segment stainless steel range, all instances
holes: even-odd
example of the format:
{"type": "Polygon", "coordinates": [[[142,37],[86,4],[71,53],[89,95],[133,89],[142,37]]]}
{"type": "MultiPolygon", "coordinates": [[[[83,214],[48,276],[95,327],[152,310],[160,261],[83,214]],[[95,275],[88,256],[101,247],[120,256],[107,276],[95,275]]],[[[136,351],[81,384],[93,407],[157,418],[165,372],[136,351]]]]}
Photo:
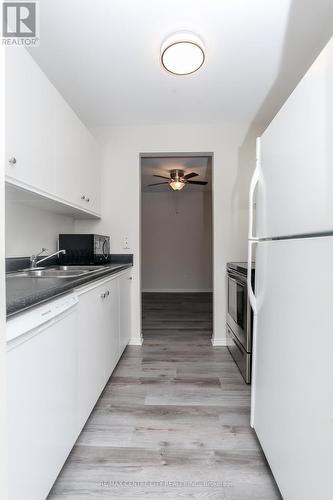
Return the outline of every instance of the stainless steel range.
{"type": "MultiPolygon", "coordinates": [[[[228,348],[242,375],[246,383],[251,383],[252,340],[252,330],[253,314],[248,300],[247,287],[247,263],[243,262],[233,262],[227,264],[228,290],[227,330],[228,344],[228,348]]],[[[254,267],[253,265],[252,279],[254,282],[254,267]]]]}

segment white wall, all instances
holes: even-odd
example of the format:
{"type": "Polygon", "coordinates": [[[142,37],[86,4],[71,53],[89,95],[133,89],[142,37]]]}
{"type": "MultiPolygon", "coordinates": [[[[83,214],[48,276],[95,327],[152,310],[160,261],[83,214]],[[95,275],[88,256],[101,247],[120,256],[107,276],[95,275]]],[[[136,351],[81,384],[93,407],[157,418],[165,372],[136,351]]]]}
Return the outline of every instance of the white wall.
{"type": "Polygon", "coordinates": [[[141,204],[141,235],[142,267],[142,291],[212,291],[212,211],[211,207],[212,199],[211,192],[202,190],[197,192],[184,190],[180,192],[142,192],[141,204]]]}
{"type": "Polygon", "coordinates": [[[133,313],[132,330],[132,343],[140,343],[141,333],[141,318],[140,235],[140,153],[186,153],[205,152],[214,154],[213,168],[214,188],[213,196],[214,228],[213,232],[214,250],[213,266],[214,270],[214,344],[225,345],[226,299],[226,263],[230,260],[245,260],[247,255],[248,195],[249,180],[255,163],[255,135],[247,136],[247,128],[242,124],[225,123],[218,125],[191,124],[168,126],[108,127],[96,129],[95,134],[103,147],[102,192],[102,220],[97,222],[77,221],[76,229],[112,235],[112,252],[124,252],[122,245],[123,236],[128,236],[130,248],[127,252],[134,253],[134,260],[132,302],[133,313]]]}
{"type": "Polygon", "coordinates": [[[29,256],[37,252],[43,247],[47,248],[49,253],[57,251],[57,244],[58,234],[64,232],[74,232],[74,220],[70,217],[59,215],[49,211],[36,208],[14,201],[6,200],[6,257],[24,257],[29,256]]]}
{"type": "MultiPolygon", "coordinates": [[[[0,156],[0,444],[0,498],[4,500],[8,499],[7,478],[7,454],[8,450],[7,443],[7,432],[6,397],[6,346],[5,323],[6,319],[5,292],[5,236],[4,232],[5,212],[4,174],[4,156],[2,153],[0,156]]],[[[0,50],[0,109],[5,110],[4,87],[4,50],[2,46],[0,50]]],[[[4,152],[4,113],[0,113],[0,151],[4,152]]],[[[2,26],[2,12],[0,12],[0,23],[2,26]]]]}

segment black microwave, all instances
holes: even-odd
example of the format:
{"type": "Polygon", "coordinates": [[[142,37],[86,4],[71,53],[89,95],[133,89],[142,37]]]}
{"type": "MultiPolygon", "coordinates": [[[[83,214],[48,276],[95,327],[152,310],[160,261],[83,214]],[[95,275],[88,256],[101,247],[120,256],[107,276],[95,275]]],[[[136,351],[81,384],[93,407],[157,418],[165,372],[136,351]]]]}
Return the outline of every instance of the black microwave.
{"type": "Polygon", "coordinates": [[[96,234],[59,234],[59,249],[63,249],[66,250],[66,254],[61,254],[59,258],[63,265],[80,265],[108,263],[110,260],[110,237],[96,234]]]}

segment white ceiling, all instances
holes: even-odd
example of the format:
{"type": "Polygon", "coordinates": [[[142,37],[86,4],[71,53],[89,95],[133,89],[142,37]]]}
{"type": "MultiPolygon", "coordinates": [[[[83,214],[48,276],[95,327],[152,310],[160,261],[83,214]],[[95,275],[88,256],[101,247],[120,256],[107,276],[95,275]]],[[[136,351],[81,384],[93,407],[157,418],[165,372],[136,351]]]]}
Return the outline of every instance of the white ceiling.
{"type": "Polygon", "coordinates": [[[212,123],[226,120],[265,123],[271,119],[333,33],[333,0],[63,0],[40,0],[40,47],[31,49],[32,54],[51,80],[85,123],[89,126],[182,123],[197,122],[212,123]],[[206,48],[206,62],[196,74],[181,77],[168,74],[160,65],[159,50],[164,38],[176,31],[185,29],[197,33],[204,41],[206,48]]]}
{"type": "Polygon", "coordinates": [[[144,192],[169,192],[170,190],[169,185],[163,185],[148,187],[148,184],[163,182],[163,179],[153,177],[153,174],[165,176],[169,176],[171,170],[176,168],[184,170],[185,174],[192,172],[198,173],[199,175],[191,180],[209,181],[206,186],[190,185],[186,185],[181,192],[212,191],[211,157],[202,156],[200,157],[157,157],[141,158],[141,190],[144,192]]]}

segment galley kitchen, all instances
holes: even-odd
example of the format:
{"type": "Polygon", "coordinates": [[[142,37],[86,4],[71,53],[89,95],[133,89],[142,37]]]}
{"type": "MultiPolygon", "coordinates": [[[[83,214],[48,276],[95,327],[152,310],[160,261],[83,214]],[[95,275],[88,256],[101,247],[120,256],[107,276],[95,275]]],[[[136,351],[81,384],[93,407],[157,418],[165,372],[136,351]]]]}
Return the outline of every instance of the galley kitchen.
{"type": "Polygon", "coordinates": [[[261,0],[230,2],[174,0],[99,0],[93,3],[79,0],[3,2],[0,86],[4,112],[1,116],[0,265],[0,500],[174,499],[275,500],[325,500],[332,498],[333,430],[331,299],[333,238],[332,173],[333,73],[333,4],[324,0],[261,0]]]}

